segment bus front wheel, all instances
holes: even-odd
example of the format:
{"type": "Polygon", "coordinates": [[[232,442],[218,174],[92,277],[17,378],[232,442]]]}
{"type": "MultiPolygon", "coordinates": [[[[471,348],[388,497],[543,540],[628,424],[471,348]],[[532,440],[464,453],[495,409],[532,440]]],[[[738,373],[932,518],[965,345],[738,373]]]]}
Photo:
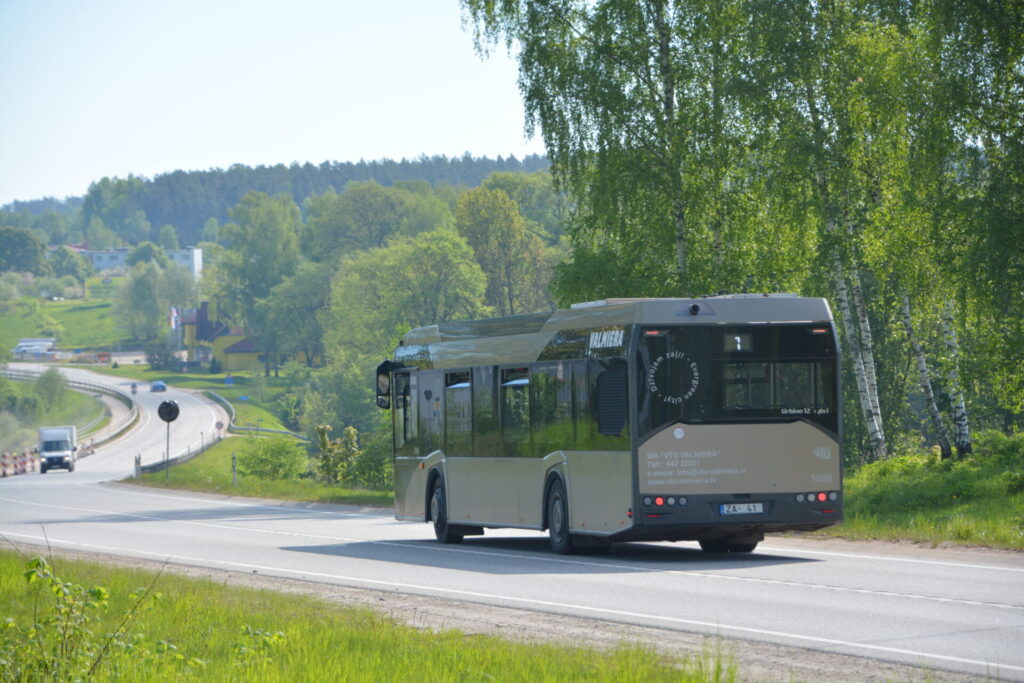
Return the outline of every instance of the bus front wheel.
{"type": "Polygon", "coordinates": [[[431,495],[430,511],[436,538],[439,542],[448,544],[461,543],[464,535],[455,526],[448,523],[444,483],[439,476],[434,483],[431,495]]]}
{"type": "Polygon", "coordinates": [[[555,480],[550,487],[547,498],[548,528],[551,546],[556,553],[563,554],[570,554],[575,550],[572,536],[569,530],[569,519],[564,486],[560,480],[555,480]]]}

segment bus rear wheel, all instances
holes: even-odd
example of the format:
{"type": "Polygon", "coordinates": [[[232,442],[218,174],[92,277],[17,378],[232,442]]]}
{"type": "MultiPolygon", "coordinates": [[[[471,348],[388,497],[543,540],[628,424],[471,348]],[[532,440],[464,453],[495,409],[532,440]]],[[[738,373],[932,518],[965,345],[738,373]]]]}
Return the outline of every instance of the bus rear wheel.
{"type": "Polygon", "coordinates": [[[449,524],[447,517],[446,499],[443,480],[439,476],[434,483],[431,495],[430,512],[436,538],[439,542],[448,544],[461,543],[463,539],[463,533],[454,525],[449,524]]]}
{"type": "Polygon", "coordinates": [[[575,549],[572,535],[569,530],[569,518],[564,487],[561,481],[556,479],[549,488],[547,499],[547,508],[548,528],[551,546],[554,551],[559,554],[571,554],[575,549]]]}

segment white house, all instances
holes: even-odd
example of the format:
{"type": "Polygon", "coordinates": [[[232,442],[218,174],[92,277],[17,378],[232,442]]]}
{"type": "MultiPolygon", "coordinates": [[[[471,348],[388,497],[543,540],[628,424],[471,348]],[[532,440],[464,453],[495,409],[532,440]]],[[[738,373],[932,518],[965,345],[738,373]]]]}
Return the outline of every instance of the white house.
{"type": "MultiPolygon", "coordinates": [[[[89,260],[94,268],[99,271],[126,267],[126,259],[131,250],[127,248],[103,250],[90,250],[84,249],[79,252],[89,260]]],[[[191,247],[183,249],[165,251],[171,263],[181,266],[187,269],[197,281],[201,277],[203,265],[203,256],[202,249],[191,247]]]]}

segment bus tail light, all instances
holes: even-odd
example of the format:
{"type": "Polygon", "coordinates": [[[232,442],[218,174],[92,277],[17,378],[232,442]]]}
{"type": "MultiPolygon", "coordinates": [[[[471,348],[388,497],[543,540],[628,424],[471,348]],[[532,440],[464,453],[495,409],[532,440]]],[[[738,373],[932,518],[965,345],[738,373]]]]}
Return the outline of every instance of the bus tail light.
{"type": "Polygon", "coordinates": [[[798,503],[823,503],[827,501],[832,502],[838,501],[839,493],[840,492],[834,491],[828,492],[819,492],[799,493],[795,494],[795,501],[798,503]]]}

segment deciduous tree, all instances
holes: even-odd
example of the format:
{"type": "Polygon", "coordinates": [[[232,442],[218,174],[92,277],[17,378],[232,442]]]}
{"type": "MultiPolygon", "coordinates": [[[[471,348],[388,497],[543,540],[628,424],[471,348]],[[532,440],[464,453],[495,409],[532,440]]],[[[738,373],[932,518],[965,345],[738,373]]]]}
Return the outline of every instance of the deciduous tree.
{"type": "Polygon", "coordinates": [[[45,244],[31,230],[24,228],[0,226],[0,272],[6,271],[25,272],[37,275],[46,275],[50,273],[50,267],[45,256],[45,244]]]}

